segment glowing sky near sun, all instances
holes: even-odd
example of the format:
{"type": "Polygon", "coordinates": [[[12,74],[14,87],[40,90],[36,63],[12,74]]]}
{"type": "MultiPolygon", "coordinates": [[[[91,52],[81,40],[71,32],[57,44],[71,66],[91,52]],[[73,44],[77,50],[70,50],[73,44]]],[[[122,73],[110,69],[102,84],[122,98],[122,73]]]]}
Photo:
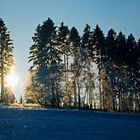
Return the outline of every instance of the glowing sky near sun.
{"type": "Polygon", "coordinates": [[[11,71],[6,77],[6,80],[7,86],[11,87],[12,89],[15,88],[18,83],[18,77],[15,72],[14,69],[12,70],[11,71]]]}

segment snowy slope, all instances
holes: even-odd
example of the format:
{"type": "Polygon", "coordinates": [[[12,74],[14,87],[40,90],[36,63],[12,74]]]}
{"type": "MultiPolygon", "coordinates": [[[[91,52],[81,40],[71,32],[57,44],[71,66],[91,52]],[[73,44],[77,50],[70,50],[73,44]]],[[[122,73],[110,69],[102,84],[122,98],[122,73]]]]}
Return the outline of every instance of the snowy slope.
{"type": "Polygon", "coordinates": [[[103,113],[87,111],[79,111],[57,110],[50,110],[44,109],[40,110],[14,109],[8,109],[0,108],[0,140],[140,140],[140,116],[131,114],[131,115],[127,114],[107,113],[103,113]]]}

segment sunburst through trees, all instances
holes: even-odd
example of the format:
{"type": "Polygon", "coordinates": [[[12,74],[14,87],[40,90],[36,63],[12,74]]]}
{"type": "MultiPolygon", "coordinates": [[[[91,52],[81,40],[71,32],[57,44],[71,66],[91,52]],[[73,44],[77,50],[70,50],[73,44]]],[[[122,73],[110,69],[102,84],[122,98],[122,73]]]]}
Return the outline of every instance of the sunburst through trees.
{"type": "Polygon", "coordinates": [[[0,100],[1,102],[5,102],[8,103],[13,102],[14,98],[14,95],[12,90],[10,86],[8,84],[7,86],[7,81],[8,80],[9,83],[10,81],[10,80],[7,76],[11,71],[11,67],[14,65],[13,52],[13,46],[12,41],[10,37],[10,32],[8,31],[6,26],[3,20],[1,18],[0,20],[0,81],[1,85],[0,88],[1,86],[0,100]],[[8,79],[6,81],[6,76],[8,78],[8,79]]]}

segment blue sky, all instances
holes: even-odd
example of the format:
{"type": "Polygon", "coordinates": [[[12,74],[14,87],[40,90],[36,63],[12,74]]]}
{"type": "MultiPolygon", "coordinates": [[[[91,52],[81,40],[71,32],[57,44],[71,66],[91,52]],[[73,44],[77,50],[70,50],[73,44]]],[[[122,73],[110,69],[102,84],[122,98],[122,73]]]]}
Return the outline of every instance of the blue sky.
{"type": "Polygon", "coordinates": [[[104,32],[106,34],[109,29],[112,28],[117,32],[122,31],[127,37],[130,32],[138,39],[140,36],[140,20],[139,16],[140,12],[140,0],[0,0],[0,16],[5,22],[7,26],[11,33],[11,37],[13,41],[15,49],[14,50],[14,56],[16,64],[16,72],[19,77],[19,83],[15,91],[17,98],[23,93],[23,86],[25,82],[27,70],[28,70],[29,66],[28,62],[29,48],[32,44],[32,37],[38,24],[40,24],[44,21],[49,17],[53,20],[57,27],[63,20],[66,25],[70,27],[75,26],[81,34],[87,22],[93,29],[98,24],[104,32]]]}

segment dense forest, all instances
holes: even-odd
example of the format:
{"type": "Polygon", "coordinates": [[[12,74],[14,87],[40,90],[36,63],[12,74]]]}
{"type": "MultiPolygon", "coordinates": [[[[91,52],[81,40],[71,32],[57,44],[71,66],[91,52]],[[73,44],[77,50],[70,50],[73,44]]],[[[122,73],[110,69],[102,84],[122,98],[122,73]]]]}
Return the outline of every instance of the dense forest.
{"type": "Polygon", "coordinates": [[[140,42],[140,38],[137,42],[134,37],[131,33],[127,38],[122,32],[116,33],[112,28],[108,32],[106,36],[97,24],[93,30],[87,23],[84,29],[82,35],[80,35],[75,27],[72,27],[71,29],[62,22],[57,28],[52,19],[48,18],[42,25],[38,25],[32,38],[33,44],[29,49],[29,62],[31,66],[28,72],[28,83],[25,89],[25,98],[27,102],[31,102],[38,103],[44,106],[49,107],[58,107],[79,108],[83,108],[100,109],[106,111],[140,111],[140,42]]]}
{"type": "MultiPolygon", "coordinates": [[[[38,103],[44,107],[71,108],[95,109],[107,111],[133,111],[140,112],[140,39],[136,40],[132,33],[127,37],[121,32],[117,33],[111,28],[106,35],[105,35],[98,25],[93,29],[90,25],[86,24],[82,34],[80,35],[78,31],[75,27],[70,28],[62,22],[59,26],[56,26],[52,19],[49,18],[41,24],[38,25],[32,38],[33,42],[29,49],[29,58],[30,67],[28,71],[27,81],[26,81],[24,98],[26,103],[38,103]]],[[[13,55],[13,46],[12,41],[10,38],[10,34],[1,18],[0,23],[0,76],[1,88],[1,102],[7,100],[11,102],[14,100],[14,96],[10,89],[7,89],[4,78],[14,64],[13,55]]]]}

